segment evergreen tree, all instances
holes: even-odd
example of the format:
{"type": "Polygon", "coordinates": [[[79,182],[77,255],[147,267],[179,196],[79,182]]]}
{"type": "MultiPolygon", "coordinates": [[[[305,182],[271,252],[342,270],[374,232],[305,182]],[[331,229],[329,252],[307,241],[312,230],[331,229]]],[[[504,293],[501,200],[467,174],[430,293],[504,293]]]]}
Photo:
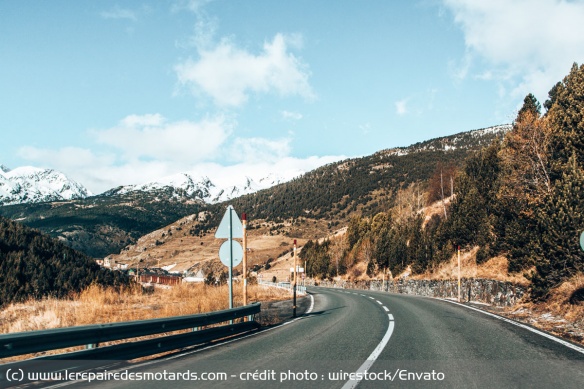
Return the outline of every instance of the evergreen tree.
{"type": "Polygon", "coordinates": [[[498,206],[498,216],[495,223],[496,244],[493,250],[506,255],[508,259],[509,271],[516,272],[527,268],[533,265],[533,245],[538,239],[537,232],[536,211],[540,206],[545,196],[551,191],[552,187],[550,176],[550,132],[547,118],[541,118],[535,110],[525,109],[518,116],[513,125],[513,129],[505,136],[500,154],[502,168],[499,191],[497,196],[498,206]]]}
{"type": "Polygon", "coordinates": [[[469,157],[465,164],[463,173],[458,180],[456,198],[450,209],[450,216],[445,221],[441,231],[443,235],[440,240],[447,243],[445,249],[449,251],[451,244],[466,246],[491,244],[495,237],[493,227],[496,223],[496,217],[498,210],[498,205],[496,197],[500,183],[501,161],[499,156],[500,142],[494,142],[493,144],[469,157]]]}
{"type": "Polygon", "coordinates": [[[22,301],[30,298],[39,299],[47,296],[64,297],[73,292],[78,292],[93,283],[116,286],[129,284],[129,279],[121,273],[103,269],[92,259],[66,246],[57,240],[44,235],[39,232],[7,219],[0,217],[0,306],[15,301],[22,301]]]}
{"type": "Polygon", "coordinates": [[[541,106],[540,104],[533,94],[529,93],[524,99],[524,103],[522,107],[519,111],[518,114],[518,118],[521,118],[524,114],[528,112],[532,114],[537,116],[541,115],[541,106]]]}
{"type": "Polygon", "coordinates": [[[584,167],[584,65],[579,67],[575,62],[570,72],[564,79],[562,83],[557,87],[555,100],[548,113],[551,127],[550,147],[552,164],[551,173],[551,179],[554,181],[562,178],[563,173],[568,167],[568,160],[575,155],[577,165],[581,168],[584,167]]]}
{"type": "Polygon", "coordinates": [[[579,235],[584,229],[584,171],[576,164],[576,155],[569,159],[570,167],[556,184],[553,191],[547,198],[537,218],[538,222],[539,243],[536,252],[536,269],[531,278],[532,283],[531,290],[532,297],[536,299],[545,299],[548,295],[550,289],[556,287],[563,281],[576,273],[584,271],[584,254],[579,245],[579,235]]]}
{"type": "Polygon", "coordinates": [[[557,82],[548,93],[548,99],[544,102],[544,106],[546,110],[548,112],[555,102],[557,96],[557,92],[561,85],[561,82],[557,82]]]}

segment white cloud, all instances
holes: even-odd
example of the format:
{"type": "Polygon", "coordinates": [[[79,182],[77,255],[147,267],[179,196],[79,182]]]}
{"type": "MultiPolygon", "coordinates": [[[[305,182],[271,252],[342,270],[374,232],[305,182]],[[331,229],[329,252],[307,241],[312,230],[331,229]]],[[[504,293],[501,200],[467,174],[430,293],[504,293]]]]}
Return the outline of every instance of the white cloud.
{"type": "Polygon", "coordinates": [[[190,173],[197,177],[208,176],[219,186],[241,185],[242,177],[248,176],[257,180],[271,174],[279,177],[292,178],[323,165],[346,158],[342,156],[331,156],[300,158],[290,157],[292,137],[273,140],[258,137],[250,138],[237,138],[230,142],[228,138],[234,131],[235,124],[220,116],[195,122],[183,121],[170,122],[159,114],[130,115],[121,120],[117,126],[103,130],[93,130],[89,132],[98,144],[91,148],[65,147],[58,149],[23,147],[18,150],[18,155],[36,166],[53,168],[86,186],[91,191],[96,194],[121,185],[141,184],[154,181],[160,178],[183,172],[190,173]],[[211,162],[220,158],[223,163],[211,162]]]}
{"type": "Polygon", "coordinates": [[[545,99],[550,88],[568,73],[573,62],[584,63],[584,1],[552,0],[496,0],[484,1],[462,0],[443,0],[445,5],[453,12],[455,21],[461,28],[464,34],[467,53],[459,72],[459,77],[466,77],[469,67],[476,67],[478,62],[484,62],[488,68],[479,71],[481,79],[487,78],[508,84],[513,98],[521,97],[528,93],[533,93],[540,99],[545,99]]]}
{"type": "Polygon", "coordinates": [[[408,99],[405,99],[397,101],[396,100],[395,105],[396,113],[401,116],[406,114],[408,112],[407,107],[407,105],[408,99]]]}
{"type": "Polygon", "coordinates": [[[112,153],[105,153],[101,155],[97,155],[92,151],[88,149],[73,147],[65,147],[56,150],[26,146],[20,148],[17,153],[22,158],[33,163],[37,166],[52,168],[62,172],[71,178],[79,182],[90,189],[94,193],[99,193],[118,185],[116,179],[116,173],[113,168],[115,166],[116,156],[112,153]]]}
{"type": "Polygon", "coordinates": [[[131,115],[125,118],[115,127],[103,130],[95,130],[91,132],[97,142],[122,150],[124,159],[130,160],[137,159],[152,159],[166,161],[194,162],[212,158],[218,155],[220,146],[225,142],[233,127],[232,123],[228,122],[226,118],[222,116],[205,119],[198,123],[189,121],[168,122],[159,114],[153,115],[131,115]]]}
{"type": "Polygon", "coordinates": [[[214,0],[178,0],[173,4],[171,8],[173,12],[177,12],[181,10],[187,10],[194,13],[199,13],[204,6],[214,0]]]}
{"type": "Polygon", "coordinates": [[[295,112],[292,112],[284,110],[280,112],[282,113],[281,114],[284,119],[299,120],[303,118],[303,115],[299,113],[295,112]]]}
{"type": "Polygon", "coordinates": [[[291,150],[290,144],[291,139],[270,140],[265,138],[254,137],[256,138],[236,138],[232,146],[230,154],[234,160],[249,163],[257,163],[259,162],[274,163],[288,156],[291,150]]]}
{"type": "Polygon", "coordinates": [[[363,134],[364,135],[368,135],[370,133],[371,127],[370,123],[366,123],[358,126],[361,131],[363,134]]]}
{"type": "Polygon", "coordinates": [[[102,11],[100,14],[101,17],[105,19],[126,19],[136,21],[137,17],[135,12],[131,10],[122,8],[117,5],[111,9],[107,11],[102,11]]]}
{"type": "Polygon", "coordinates": [[[248,99],[250,93],[277,93],[283,96],[297,95],[309,99],[314,98],[314,93],[308,81],[310,74],[307,66],[293,54],[289,50],[289,45],[298,46],[298,36],[289,38],[282,34],[277,34],[271,42],[265,42],[262,51],[258,54],[254,54],[236,47],[229,39],[224,39],[214,47],[210,48],[198,47],[199,60],[190,59],[178,64],[175,68],[179,82],[183,85],[192,87],[195,92],[203,92],[210,96],[217,105],[225,107],[237,107],[243,105],[248,99]]]}
{"type": "Polygon", "coordinates": [[[115,154],[109,153],[98,154],[90,150],[70,147],[55,150],[30,147],[24,147],[19,150],[19,156],[39,166],[50,167],[62,172],[85,186],[95,194],[123,185],[137,185],[155,181],[161,178],[182,172],[191,174],[195,177],[209,177],[218,187],[226,187],[236,185],[242,185],[245,181],[245,177],[250,177],[256,180],[272,175],[283,178],[290,179],[329,163],[345,159],[345,156],[331,156],[299,158],[287,156],[275,157],[279,153],[287,153],[285,142],[278,147],[276,140],[271,144],[261,141],[247,143],[252,146],[249,151],[258,151],[252,147],[268,144],[274,154],[269,159],[254,158],[252,154],[244,154],[239,162],[229,165],[224,165],[212,162],[197,162],[192,164],[178,163],[171,161],[151,161],[135,160],[118,163],[115,154]]]}

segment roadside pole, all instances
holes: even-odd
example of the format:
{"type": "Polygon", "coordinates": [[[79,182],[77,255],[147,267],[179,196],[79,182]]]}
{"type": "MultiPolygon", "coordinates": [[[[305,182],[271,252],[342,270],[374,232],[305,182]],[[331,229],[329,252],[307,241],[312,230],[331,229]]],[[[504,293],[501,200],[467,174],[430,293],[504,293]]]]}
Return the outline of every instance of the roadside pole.
{"type": "Polygon", "coordinates": [[[247,304],[247,237],[246,233],[247,229],[247,217],[246,213],[242,213],[242,220],[243,236],[242,240],[243,246],[243,270],[242,268],[243,274],[243,305],[246,306],[247,304]]]}
{"type": "Polygon", "coordinates": [[[381,290],[384,291],[385,289],[385,269],[383,269],[382,272],[382,281],[381,290]]]}
{"type": "Polygon", "coordinates": [[[243,256],[243,252],[242,245],[233,239],[243,239],[243,229],[242,224],[233,207],[229,205],[214,236],[220,239],[227,239],[227,241],[222,244],[219,251],[219,257],[222,263],[228,267],[228,272],[229,278],[228,282],[229,290],[229,309],[233,308],[233,291],[232,286],[233,267],[237,266],[241,263],[243,256]]]}
{"type": "Polygon", "coordinates": [[[458,245],[458,302],[461,302],[461,268],[460,249],[460,245],[458,245]]]}
{"type": "Polygon", "coordinates": [[[296,305],[297,295],[296,291],[297,287],[297,245],[296,247],[297,242],[298,241],[294,240],[293,252],[294,258],[294,272],[293,293],[293,317],[296,317],[296,305]]]}
{"type": "MultiPolygon", "coordinates": [[[[229,309],[233,309],[233,298],[232,279],[233,257],[233,220],[232,215],[231,208],[229,208],[229,241],[228,239],[229,245],[229,264],[228,268],[229,280],[229,309]]],[[[232,324],[232,321],[229,322],[232,324]]]]}

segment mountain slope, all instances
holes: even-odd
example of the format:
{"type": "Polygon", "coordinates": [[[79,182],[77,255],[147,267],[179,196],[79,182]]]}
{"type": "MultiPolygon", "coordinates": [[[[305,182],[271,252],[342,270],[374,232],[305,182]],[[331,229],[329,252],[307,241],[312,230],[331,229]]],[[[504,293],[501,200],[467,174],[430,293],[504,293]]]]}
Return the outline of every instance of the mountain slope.
{"type": "Polygon", "coordinates": [[[272,220],[305,217],[335,221],[346,218],[357,209],[368,214],[374,214],[388,208],[393,192],[414,182],[425,182],[430,178],[439,164],[461,166],[468,154],[500,138],[509,130],[511,126],[497,126],[490,128],[466,132],[422,142],[405,148],[387,149],[366,157],[350,159],[321,167],[285,184],[235,199],[231,203],[238,209],[244,210],[253,218],[272,220]]]}
{"type": "Polygon", "coordinates": [[[68,295],[72,292],[77,292],[94,283],[102,285],[114,285],[129,284],[128,278],[120,273],[101,268],[97,263],[85,255],[69,248],[62,243],[39,232],[7,219],[0,217],[0,306],[15,301],[21,301],[30,298],[38,299],[46,296],[63,297],[68,295]]]}
{"type": "MultiPolygon", "coordinates": [[[[289,234],[291,230],[284,224],[296,221],[307,224],[306,220],[325,221],[329,228],[340,223],[345,223],[350,215],[357,211],[367,214],[374,214],[391,206],[393,195],[398,189],[415,182],[426,182],[439,164],[460,166],[468,154],[502,136],[506,129],[500,127],[484,129],[431,140],[404,148],[381,151],[370,156],[351,159],[327,165],[284,183],[230,200],[238,212],[246,212],[251,220],[263,220],[272,223],[272,228],[289,234]]],[[[127,245],[135,243],[141,236],[170,224],[186,216],[205,212],[207,216],[190,229],[195,236],[217,227],[225,209],[225,203],[205,204],[200,198],[187,195],[187,189],[164,185],[144,191],[136,190],[114,192],[68,202],[5,206],[0,208],[0,214],[39,229],[94,257],[101,257],[118,252],[127,245]],[[177,196],[177,191],[182,191],[185,196],[177,196]]],[[[196,185],[192,185],[190,193],[196,193],[196,185]]]]}
{"type": "Polygon", "coordinates": [[[21,167],[11,170],[1,164],[0,173],[0,205],[5,205],[25,203],[36,203],[57,201],[84,198],[92,194],[82,185],[68,178],[64,174],[51,169],[45,169],[30,167],[21,167]]]}

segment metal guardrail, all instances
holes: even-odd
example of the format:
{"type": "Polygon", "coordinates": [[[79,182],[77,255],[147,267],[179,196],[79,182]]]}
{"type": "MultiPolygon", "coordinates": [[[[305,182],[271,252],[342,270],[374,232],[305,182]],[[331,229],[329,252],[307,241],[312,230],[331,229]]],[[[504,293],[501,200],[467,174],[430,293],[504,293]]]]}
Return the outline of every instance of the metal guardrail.
{"type": "Polygon", "coordinates": [[[247,331],[260,326],[254,320],[201,330],[196,330],[201,327],[228,321],[257,314],[261,309],[261,303],[254,303],[248,306],[202,314],[117,323],[60,328],[47,330],[24,332],[0,335],[0,358],[84,345],[88,349],[75,352],[44,357],[42,359],[129,359],[172,350],[182,347],[187,343],[193,344],[202,343],[247,331]],[[97,348],[100,343],[182,330],[192,328],[193,332],[97,348]]]}
{"type": "MultiPolygon", "coordinates": [[[[258,280],[258,284],[288,290],[292,292],[293,290],[293,285],[289,282],[281,282],[275,283],[266,281],[258,280]]],[[[297,285],[297,293],[302,294],[306,294],[306,287],[301,285],[297,285]]]]}

